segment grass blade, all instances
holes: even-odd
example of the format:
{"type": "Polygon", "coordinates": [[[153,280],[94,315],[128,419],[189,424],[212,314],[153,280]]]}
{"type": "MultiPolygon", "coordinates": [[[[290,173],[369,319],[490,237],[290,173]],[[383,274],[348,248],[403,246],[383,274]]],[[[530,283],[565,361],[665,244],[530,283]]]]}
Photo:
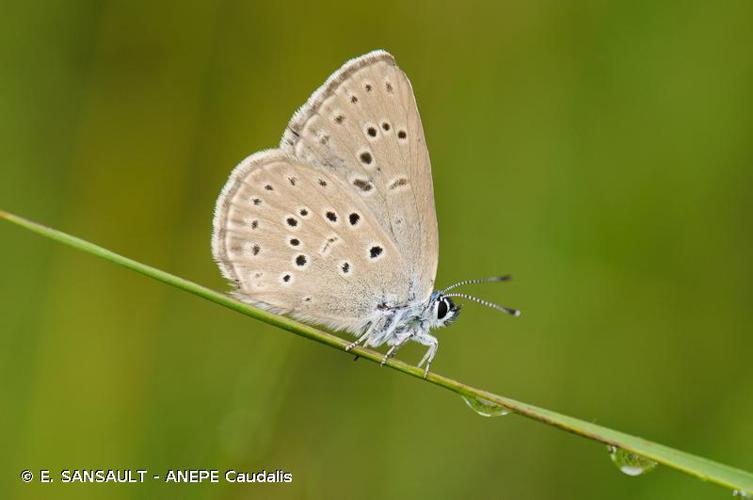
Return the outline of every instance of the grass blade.
{"type": "MultiPolygon", "coordinates": [[[[753,492],[753,474],[720,463],[572,417],[491,393],[431,372],[426,381],[466,397],[488,401],[531,419],[610,446],[615,446],[699,478],[738,491],[753,492]]],[[[1,210],[0,218],[46,237],[94,255],[264,322],[301,336],[343,351],[349,342],[336,336],[283,316],[276,315],[239,302],[226,295],[153,267],[123,256],[92,243],[1,210]]],[[[422,380],[424,371],[398,360],[389,360],[386,366],[422,380]]],[[[352,352],[373,362],[381,362],[383,354],[364,348],[355,348],[352,352]]]]}

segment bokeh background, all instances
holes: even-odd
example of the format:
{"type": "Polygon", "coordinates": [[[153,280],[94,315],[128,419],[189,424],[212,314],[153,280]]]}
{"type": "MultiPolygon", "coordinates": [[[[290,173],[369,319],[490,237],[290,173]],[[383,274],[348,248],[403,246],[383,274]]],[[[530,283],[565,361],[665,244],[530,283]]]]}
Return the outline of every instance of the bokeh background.
{"type": "MultiPolygon", "coordinates": [[[[519,321],[470,304],[457,324],[441,332],[436,371],[511,397],[636,434],[749,470],[753,469],[752,198],[753,164],[753,4],[746,0],[723,2],[428,2],[309,2],[5,1],[0,22],[0,207],[73,233],[139,260],[221,290],[226,288],[209,254],[213,202],[233,165],[252,151],[275,146],[291,114],[345,60],[378,47],[392,51],[414,84],[432,157],[441,245],[438,284],[510,271],[515,282],[472,289],[476,294],[525,310],[519,321]]],[[[516,416],[481,418],[450,393],[281,331],[4,223],[0,229],[1,498],[259,498],[718,499],[731,493],[663,467],[639,479],[619,474],[602,446],[516,416]],[[294,474],[293,485],[24,485],[17,476],[22,469],[85,467],[180,468],[286,469],[294,474]]],[[[416,361],[423,351],[410,345],[400,358],[416,361]]]]}

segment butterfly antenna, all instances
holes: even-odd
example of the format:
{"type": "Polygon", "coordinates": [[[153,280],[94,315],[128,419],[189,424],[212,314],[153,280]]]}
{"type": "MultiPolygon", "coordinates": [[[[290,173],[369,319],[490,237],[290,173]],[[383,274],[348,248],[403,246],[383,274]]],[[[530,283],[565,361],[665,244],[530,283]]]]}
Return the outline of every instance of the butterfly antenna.
{"type": "Polygon", "coordinates": [[[506,275],[502,276],[498,276],[475,279],[464,280],[451,285],[444,289],[439,292],[444,294],[445,292],[458,287],[468,285],[489,282],[497,282],[508,281],[512,279],[511,275],[506,275]]]}
{"type": "Polygon", "coordinates": [[[446,297],[455,297],[467,299],[475,302],[485,306],[508,314],[517,317],[521,314],[519,310],[496,304],[476,297],[461,293],[455,293],[451,294],[442,294],[446,297]]]}

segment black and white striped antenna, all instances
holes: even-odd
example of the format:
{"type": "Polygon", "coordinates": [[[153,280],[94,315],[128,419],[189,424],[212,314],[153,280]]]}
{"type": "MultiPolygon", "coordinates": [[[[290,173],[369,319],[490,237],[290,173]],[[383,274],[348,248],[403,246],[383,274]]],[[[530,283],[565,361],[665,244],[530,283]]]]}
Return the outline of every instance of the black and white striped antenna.
{"type": "Polygon", "coordinates": [[[512,279],[511,275],[505,275],[501,276],[497,276],[474,279],[464,280],[451,285],[440,291],[443,294],[448,291],[461,286],[490,282],[499,282],[508,281],[512,279]]]}
{"type": "Polygon", "coordinates": [[[455,297],[462,298],[473,301],[480,304],[493,309],[506,313],[515,317],[520,316],[520,311],[516,309],[500,305],[466,294],[462,293],[454,293],[450,294],[443,294],[444,297],[455,297]]]}

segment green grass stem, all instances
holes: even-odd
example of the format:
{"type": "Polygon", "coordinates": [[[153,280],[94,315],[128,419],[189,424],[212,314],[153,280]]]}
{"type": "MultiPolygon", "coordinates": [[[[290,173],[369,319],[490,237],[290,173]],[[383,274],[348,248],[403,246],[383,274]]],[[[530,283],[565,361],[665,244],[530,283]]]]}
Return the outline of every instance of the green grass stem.
{"type": "MultiPolygon", "coordinates": [[[[462,396],[489,401],[531,419],[607,445],[616,446],[632,453],[638,454],[662,464],[707,481],[713,482],[733,490],[753,492],[753,474],[745,471],[605,427],[495,394],[431,372],[426,381],[462,396]]],[[[345,352],[348,341],[303,323],[244,304],[224,294],[126,257],[84,240],[0,210],[0,218],[56,241],[94,255],[243,314],[303,337],[345,352]]],[[[387,362],[386,366],[423,381],[423,370],[394,359],[387,362]]],[[[375,351],[358,347],[351,352],[375,363],[381,362],[383,355],[375,351]]],[[[605,461],[608,453],[604,449],[605,461]]]]}

